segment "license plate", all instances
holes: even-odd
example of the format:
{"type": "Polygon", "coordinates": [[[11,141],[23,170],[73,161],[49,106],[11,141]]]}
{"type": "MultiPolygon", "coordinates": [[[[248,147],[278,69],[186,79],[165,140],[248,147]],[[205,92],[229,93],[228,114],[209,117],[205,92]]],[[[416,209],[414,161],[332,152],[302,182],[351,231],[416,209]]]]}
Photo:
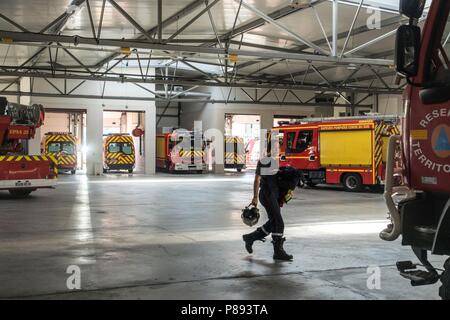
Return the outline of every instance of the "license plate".
{"type": "Polygon", "coordinates": [[[29,181],[17,181],[15,184],[16,187],[27,187],[32,186],[31,182],[29,181]]]}

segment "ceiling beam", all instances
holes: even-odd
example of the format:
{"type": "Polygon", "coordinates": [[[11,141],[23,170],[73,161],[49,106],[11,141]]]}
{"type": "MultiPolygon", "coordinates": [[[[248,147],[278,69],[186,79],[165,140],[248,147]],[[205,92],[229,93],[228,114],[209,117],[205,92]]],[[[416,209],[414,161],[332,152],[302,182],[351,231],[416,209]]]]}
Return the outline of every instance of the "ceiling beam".
{"type": "MultiPolygon", "coordinates": [[[[300,76],[304,76],[308,71],[309,70],[303,70],[297,72],[289,73],[281,75],[264,75],[269,79],[280,79],[280,80],[294,77],[295,78],[300,76]]],[[[368,58],[369,59],[365,60],[369,62],[365,64],[370,64],[370,60],[372,59],[376,59],[389,56],[393,54],[394,53],[393,49],[375,54],[368,56],[368,58]]],[[[329,66],[322,66],[316,68],[320,71],[323,71],[332,69],[335,67],[329,66]]]]}
{"type": "Polygon", "coordinates": [[[18,29],[24,32],[30,32],[26,28],[17,23],[8,17],[0,13],[0,18],[4,20],[10,24],[14,26],[18,29]]]}
{"type": "Polygon", "coordinates": [[[343,58],[309,54],[268,51],[260,51],[241,50],[230,48],[227,50],[224,48],[217,48],[197,46],[162,44],[152,42],[120,39],[99,39],[76,36],[40,34],[0,30],[0,38],[5,37],[11,38],[15,42],[45,42],[54,42],[77,45],[82,44],[96,46],[118,47],[118,55],[121,47],[127,47],[139,49],[149,49],[163,51],[173,51],[173,54],[178,55],[181,53],[198,53],[220,55],[226,56],[231,55],[236,55],[240,57],[262,58],[281,59],[308,61],[315,61],[326,62],[345,65],[346,64],[367,64],[389,66],[393,64],[393,60],[379,59],[355,58],[351,57],[347,58],[343,58]]]}
{"type": "MultiPolygon", "coordinates": [[[[85,95],[76,94],[64,95],[52,93],[38,92],[12,91],[5,91],[4,95],[17,96],[46,97],[64,98],[81,99],[119,100],[123,100],[130,101],[128,100],[145,101],[168,102],[183,102],[187,103],[191,102],[198,103],[223,104],[231,103],[234,104],[249,104],[266,105],[270,106],[277,105],[296,106],[300,107],[304,106],[313,107],[319,107],[323,106],[330,107],[343,107],[348,105],[340,104],[310,103],[289,102],[271,101],[261,101],[239,100],[231,100],[229,101],[225,100],[190,98],[179,98],[171,99],[148,97],[120,96],[85,95]]],[[[361,107],[370,107],[373,105],[357,105],[361,107]]]]}
{"type": "Polygon", "coordinates": [[[337,91],[371,93],[386,94],[401,93],[403,90],[371,87],[370,88],[355,86],[348,86],[342,87],[336,86],[309,84],[297,84],[273,82],[273,83],[256,82],[222,83],[200,80],[194,80],[191,78],[182,78],[164,79],[157,77],[142,79],[139,74],[130,75],[116,74],[110,74],[106,75],[99,73],[95,75],[91,75],[51,72],[25,71],[8,71],[0,70],[0,76],[15,76],[37,78],[69,79],[91,81],[113,82],[126,83],[143,83],[152,84],[189,86],[212,87],[241,88],[293,90],[314,91],[337,91]]]}

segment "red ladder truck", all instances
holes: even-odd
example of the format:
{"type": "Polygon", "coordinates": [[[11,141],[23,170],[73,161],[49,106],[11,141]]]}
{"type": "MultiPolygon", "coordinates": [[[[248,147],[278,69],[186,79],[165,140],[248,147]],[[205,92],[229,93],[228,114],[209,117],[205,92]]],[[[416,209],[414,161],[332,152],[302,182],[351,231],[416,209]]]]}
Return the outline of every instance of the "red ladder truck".
{"type": "Polygon", "coordinates": [[[433,284],[441,281],[439,292],[442,299],[450,300],[450,258],[445,262],[442,274],[428,261],[427,254],[450,256],[450,63],[449,59],[450,49],[449,37],[450,31],[449,15],[450,0],[433,0],[428,10],[428,15],[422,31],[417,22],[422,18],[426,0],[400,0],[400,13],[411,19],[408,25],[403,25],[398,28],[396,42],[396,69],[399,74],[407,78],[408,85],[403,94],[405,113],[401,134],[390,138],[387,158],[385,198],[389,210],[390,224],[379,234],[383,240],[392,241],[402,235],[402,245],[411,246],[423,268],[419,268],[412,261],[401,261],[396,264],[402,276],[410,280],[413,286],[433,284]],[[401,200],[395,195],[402,194],[401,200]]]}
{"type": "Polygon", "coordinates": [[[51,156],[31,155],[22,154],[25,152],[21,141],[32,139],[34,137],[36,129],[42,125],[44,118],[44,108],[40,105],[27,106],[8,102],[6,98],[0,96],[0,190],[8,190],[13,196],[20,197],[24,197],[39,188],[50,188],[55,187],[57,171],[55,167],[55,161],[51,156]]]}

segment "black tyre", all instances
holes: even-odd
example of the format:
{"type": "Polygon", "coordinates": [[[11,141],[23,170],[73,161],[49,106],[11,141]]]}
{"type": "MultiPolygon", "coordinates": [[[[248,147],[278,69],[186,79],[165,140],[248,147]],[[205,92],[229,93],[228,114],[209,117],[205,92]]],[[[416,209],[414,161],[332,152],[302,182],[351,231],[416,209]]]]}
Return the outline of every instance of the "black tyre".
{"type": "Polygon", "coordinates": [[[30,195],[30,193],[34,190],[26,189],[10,189],[9,192],[12,197],[17,198],[24,198],[30,195]]]}
{"type": "Polygon", "coordinates": [[[353,173],[347,173],[343,178],[343,185],[346,191],[353,192],[357,192],[361,191],[363,186],[361,177],[359,174],[353,173]]]}
{"type": "Polygon", "coordinates": [[[237,168],[237,172],[242,172],[242,168],[237,168]]]}
{"type": "Polygon", "coordinates": [[[443,301],[444,300],[450,300],[450,258],[445,262],[444,266],[444,270],[445,269],[441,276],[440,280],[442,284],[440,288],[439,289],[439,294],[443,301]]]}
{"type": "Polygon", "coordinates": [[[74,175],[76,174],[76,170],[71,170],[71,174],[74,175]]]}
{"type": "Polygon", "coordinates": [[[129,173],[133,173],[133,169],[128,169],[128,171],[129,173]]]}
{"type": "Polygon", "coordinates": [[[103,169],[103,173],[105,174],[109,171],[107,169],[103,169]]]}

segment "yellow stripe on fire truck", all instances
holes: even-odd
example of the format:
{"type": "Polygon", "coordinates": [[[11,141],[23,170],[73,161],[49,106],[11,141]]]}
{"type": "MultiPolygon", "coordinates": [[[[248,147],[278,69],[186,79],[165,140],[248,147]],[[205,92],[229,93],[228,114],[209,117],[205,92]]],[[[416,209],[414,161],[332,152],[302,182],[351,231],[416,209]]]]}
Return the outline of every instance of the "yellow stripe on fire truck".
{"type": "Polygon", "coordinates": [[[21,161],[34,162],[45,161],[49,161],[49,160],[56,163],[56,159],[52,156],[43,156],[45,155],[39,156],[31,156],[25,155],[11,156],[5,155],[7,156],[0,156],[0,161],[11,162],[17,162],[21,161]]]}
{"type": "Polygon", "coordinates": [[[385,130],[384,125],[383,125],[378,124],[375,128],[375,142],[374,159],[375,163],[374,164],[375,168],[378,168],[382,161],[382,132],[384,128],[385,130]]]}
{"type": "Polygon", "coordinates": [[[375,163],[375,167],[377,167],[381,164],[383,155],[383,145],[382,147],[383,142],[382,137],[383,137],[400,134],[399,126],[398,125],[382,123],[376,126],[375,131],[375,146],[374,155],[375,163]]]}

